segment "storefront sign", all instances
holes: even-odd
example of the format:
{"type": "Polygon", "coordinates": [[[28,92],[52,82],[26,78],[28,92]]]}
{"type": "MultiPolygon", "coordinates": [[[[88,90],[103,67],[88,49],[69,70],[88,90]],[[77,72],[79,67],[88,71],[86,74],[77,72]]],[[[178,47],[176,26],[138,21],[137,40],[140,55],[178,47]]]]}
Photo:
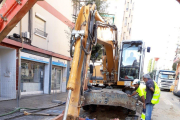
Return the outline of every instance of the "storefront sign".
{"type": "Polygon", "coordinates": [[[63,67],[67,67],[67,61],[65,60],[60,59],[53,57],[52,60],[52,65],[60,66],[63,67]]]}
{"type": "Polygon", "coordinates": [[[22,52],[21,53],[21,59],[23,59],[33,61],[44,63],[49,63],[49,58],[47,58],[35,55],[22,52]]]}

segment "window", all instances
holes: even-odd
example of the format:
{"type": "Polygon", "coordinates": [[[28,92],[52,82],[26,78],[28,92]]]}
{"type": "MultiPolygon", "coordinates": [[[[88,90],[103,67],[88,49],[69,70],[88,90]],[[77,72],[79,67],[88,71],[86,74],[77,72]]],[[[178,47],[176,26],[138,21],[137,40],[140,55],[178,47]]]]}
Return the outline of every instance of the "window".
{"type": "Polygon", "coordinates": [[[129,30],[129,35],[131,35],[131,27],[129,30]]]}
{"type": "Polygon", "coordinates": [[[123,40],[125,40],[125,37],[126,33],[124,31],[123,40]]]}
{"type": "Polygon", "coordinates": [[[132,8],[134,11],[134,2],[132,8]]]}
{"type": "Polygon", "coordinates": [[[130,18],[131,13],[131,9],[130,8],[129,16],[130,18]]]}
{"type": "Polygon", "coordinates": [[[175,77],[175,75],[171,74],[173,75],[169,74],[164,74],[160,73],[159,77],[162,79],[174,79],[175,77]]]}
{"type": "Polygon", "coordinates": [[[21,92],[26,92],[39,91],[43,91],[44,85],[44,69],[45,65],[44,64],[28,61],[22,61],[21,66],[21,92]]]}
{"type": "Polygon", "coordinates": [[[37,13],[36,12],[35,21],[35,34],[41,37],[46,38],[47,37],[46,28],[46,22],[44,18],[40,15],[37,13]]]}
{"type": "Polygon", "coordinates": [[[124,10],[123,21],[125,17],[125,12],[124,10]]]}
{"type": "Polygon", "coordinates": [[[141,60],[140,58],[141,56],[139,51],[138,50],[138,46],[143,44],[141,43],[123,43],[122,47],[122,51],[121,58],[122,60],[120,64],[121,65],[120,70],[120,79],[137,79],[139,78],[138,74],[139,76],[139,68],[141,60]]]}
{"type": "Polygon", "coordinates": [[[77,10],[76,5],[73,5],[73,16],[76,16],[77,12],[77,10]]]}
{"type": "Polygon", "coordinates": [[[128,11],[129,6],[129,2],[128,1],[126,11],[128,11]]]}
{"type": "Polygon", "coordinates": [[[132,24],[133,15],[131,15],[131,22],[132,24]]]}
{"type": "Polygon", "coordinates": [[[127,24],[127,16],[125,19],[124,25],[126,26],[127,24]]]}
{"type": "Polygon", "coordinates": [[[129,27],[129,23],[128,22],[127,30],[128,32],[129,27]]]}

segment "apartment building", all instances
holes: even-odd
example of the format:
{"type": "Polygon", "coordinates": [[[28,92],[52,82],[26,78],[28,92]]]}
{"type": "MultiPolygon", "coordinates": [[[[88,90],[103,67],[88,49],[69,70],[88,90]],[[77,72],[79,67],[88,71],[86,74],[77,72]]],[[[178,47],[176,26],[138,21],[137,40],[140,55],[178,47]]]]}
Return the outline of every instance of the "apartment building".
{"type": "MultiPolygon", "coordinates": [[[[58,92],[66,92],[66,84],[68,79],[69,71],[69,67],[71,59],[69,52],[69,35],[67,34],[74,25],[72,22],[73,9],[71,0],[46,0],[42,1],[38,1],[33,7],[22,19],[14,28],[2,42],[0,45],[0,100],[12,99],[16,98],[16,92],[18,89],[18,84],[20,85],[21,95],[34,94],[50,94],[54,89],[58,92]],[[21,58],[21,81],[18,81],[19,69],[18,63],[21,58]],[[22,32],[23,39],[19,38],[19,36],[22,32]]],[[[2,1],[1,5],[4,3],[2,1]]]]}
{"type": "Polygon", "coordinates": [[[133,20],[133,16],[134,8],[135,0],[125,0],[124,4],[124,8],[123,13],[124,11],[123,15],[122,26],[121,30],[122,28],[121,33],[121,37],[120,41],[125,40],[131,39],[132,26],[133,20]]]}

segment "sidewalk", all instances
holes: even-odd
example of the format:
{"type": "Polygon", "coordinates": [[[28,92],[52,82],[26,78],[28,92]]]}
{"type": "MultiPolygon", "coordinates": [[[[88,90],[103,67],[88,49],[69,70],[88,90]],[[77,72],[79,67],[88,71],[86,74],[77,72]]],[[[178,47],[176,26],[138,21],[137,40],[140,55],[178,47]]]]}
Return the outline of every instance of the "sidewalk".
{"type": "MultiPolygon", "coordinates": [[[[67,93],[57,93],[59,94],[45,95],[46,94],[40,95],[26,96],[22,96],[22,98],[20,100],[20,107],[23,108],[42,108],[49,107],[57,105],[57,103],[52,103],[52,100],[59,100],[63,102],[67,101],[66,100],[67,93]]],[[[13,111],[17,106],[17,100],[9,100],[7,101],[0,101],[0,115],[3,114],[13,111]]],[[[44,116],[36,116],[40,118],[31,118],[35,116],[24,116],[23,118],[23,113],[19,112],[17,112],[15,113],[7,116],[1,117],[0,116],[0,120],[9,119],[26,119],[28,120],[28,118],[32,120],[33,119],[41,120],[43,119],[42,117],[44,116]],[[22,116],[22,118],[16,117],[18,116],[22,116]],[[24,118],[25,117],[27,118],[24,118]]],[[[48,112],[52,113],[54,112],[59,114],[60,113],[64,110],[65,106],[66,105],[61,105],[63,106],[60,106],[53,108],[48,111],[49,110],[45,110],[47,114],[48,112]]],[[[51,116],[51,118],[54,117],[56,116],[51,116]]],[[[44,111],[40,111],[41,113],[44,111]]],[[[47,117],[45,118],[46,120],[47,118],[47,117]]]]}

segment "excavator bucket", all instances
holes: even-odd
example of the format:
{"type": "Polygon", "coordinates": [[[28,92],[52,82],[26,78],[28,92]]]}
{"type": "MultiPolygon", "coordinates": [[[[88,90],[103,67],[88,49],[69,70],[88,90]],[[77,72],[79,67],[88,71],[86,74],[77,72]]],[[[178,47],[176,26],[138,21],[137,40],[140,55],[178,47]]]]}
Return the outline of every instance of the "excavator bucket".
{"type": "Polygon", "coordinates": [[[85,99],[84,98],[82,102],[83,104],[82,103],[83,106],[90,105],[101,105],[116,106],[120,106],[136,112],[141,113],[143,108],[142,103],[135,98],[131,97],[128,97],[127,94],[122,91],[113,89],[101,89],[99,90],[90,90],[92,91],[86,90],[88,91],[84,93],[84,97],[85,99]]]}

